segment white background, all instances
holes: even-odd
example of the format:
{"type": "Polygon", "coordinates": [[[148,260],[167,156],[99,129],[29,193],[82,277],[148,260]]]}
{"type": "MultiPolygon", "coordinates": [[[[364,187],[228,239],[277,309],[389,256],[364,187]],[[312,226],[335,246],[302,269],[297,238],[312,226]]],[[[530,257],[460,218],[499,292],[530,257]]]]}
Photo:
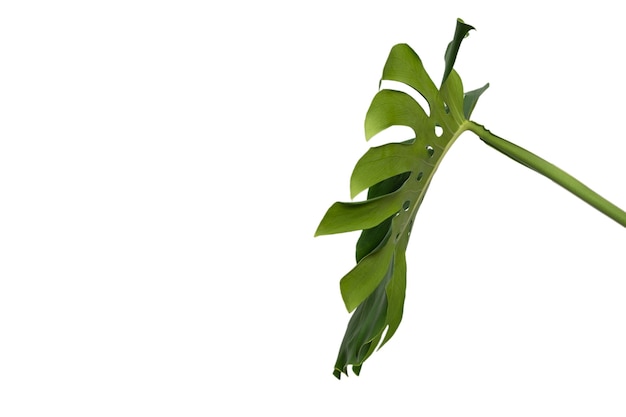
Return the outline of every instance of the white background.
{"type": "Polygon", "coordinates": [[[363,120],[391,46],[406,41],[419,53],[436,83],[441,79],[444,52],[458,16],[477,28],[463,44],[456,66],[469,90],[491,82],[472,119],[563,168],[621,207],[626,207],[626,156],[623,16],[619,2],[524,2],[414,1],[216,2],[163,1],[53,2],[6,1],[0,7],[0,416],[191,416],[296,415],[553,416],[626,415],[626,277],[624,228],[542,177],[495,152],[468,132],[458,140],[441,166],[418,215],[408,253],[408,286],[404,322],[392,340],[365,363],[361,376],[335,380],[331,371],[348,318],[339,293],[338,280],[352,267],[356,233],[312,238],[320,218],[333,201],[349,199],[348,175],[369,145],[364,141],[363,120]]]}

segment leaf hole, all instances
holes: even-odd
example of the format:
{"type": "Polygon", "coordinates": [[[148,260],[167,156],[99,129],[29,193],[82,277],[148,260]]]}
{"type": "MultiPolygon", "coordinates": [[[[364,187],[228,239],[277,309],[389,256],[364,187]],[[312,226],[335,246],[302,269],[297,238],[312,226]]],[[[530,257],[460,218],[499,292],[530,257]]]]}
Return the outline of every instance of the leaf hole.
{"type": "Polygon", "coordinates": [[[405,201],[403,205],[403,209],[405,212],[409,210],[410,205],[410,201],[406,200],[408,201],[405,201]]]}
{"type": "Polygon", "coordinates": [[[368,141],[369,145],[372,147],[381,146],[390,143],[401,143],[415,138],[415,133],[411,127],[407,126],[398,125],[394,125],[389,127],[378,133],[368,141]]]}
{"type": "Polygon", "coordinates": [[[437,137],[441,137],[443,134],[443,128],[441,126],[437,125],[436,124],[434,131],[435,129],[435,134],[437,137]]]}
{"type": "Polygon", "coordinates": [[[430,158],[432,158],[434,154],[434,149],[431,145],[427,145],[429,146],[426,146],[426,149],[428,154],[430,158]]]}
{"type": "Polygon", "coordinates": [[[423,172],[419,172],[416,179],[417,179],[418,182],[422,180],[423,176],[423,172]]]}
{"type": "Polygon", "coordinates": [[[427,116],[430,116],[430,106],[427,100],[418,91],[414,89],[410,86],[401,82],[389,80],[382,80],[380,84],[380,90],[385,89],[399,91],[403,92],[411,96],[420,106],[423,109],[427,116]]]}

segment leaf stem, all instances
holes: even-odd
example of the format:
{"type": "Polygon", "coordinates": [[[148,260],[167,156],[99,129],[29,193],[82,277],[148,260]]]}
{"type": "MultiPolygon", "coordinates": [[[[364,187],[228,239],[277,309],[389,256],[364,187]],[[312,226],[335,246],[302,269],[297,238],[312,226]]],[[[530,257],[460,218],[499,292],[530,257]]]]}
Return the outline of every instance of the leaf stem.
{"type": "Polygon", "coordinates": [[[470,121],[467,125],[467,129],[478,135],[480,139],[488,145],[523,165],[550,179],[623,226],[626,227],[626,212],[607,200],[572,176],[554,165],[534,154],[508,141],[493,134],[483,126],[470,121]]]}

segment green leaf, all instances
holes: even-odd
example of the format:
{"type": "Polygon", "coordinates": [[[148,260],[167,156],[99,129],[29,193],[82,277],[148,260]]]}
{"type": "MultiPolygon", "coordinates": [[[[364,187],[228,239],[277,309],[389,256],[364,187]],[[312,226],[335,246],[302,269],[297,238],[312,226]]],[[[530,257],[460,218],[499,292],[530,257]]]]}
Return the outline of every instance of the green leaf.
{"type": "Polygon", "coordinates": [[[391,339],[398,329],[403,316],[406,286],[406,253],[415,218],[437,168],[454,141],[466,130],[472,130],[487,144],[520,163],[551,179],[626,227],[626,213],[562,170],[522,148],[494,135],[482,126],[468,120],[479,98],[489,85],[464,93],[462,80],[453,67],[462,41],[473,27],[458,19],[454,37],[445,54],[445,70],[441,86],[438,90],[426,72],[418,55],[406,43],[393,46],[384,68],[382,79],[404,83],[426,98],[429,108],[424,110],[408,93],[384,89],[376,94],[367,112],[364,125],[366,140],[392,126],[400,125],[411,127],[416,137],[401,143],[391,143],[371,148],[357,163],[351,176],[350,191],[352,198],[368,188],[367,200],[350,203],[338,202],[330,207],[317,229],[316,235],[362,230],[356,245],[356,266],[342,278],[340,284],[341,294],[348,311],[352,313],[335,364],[334,375],[338,378],[351,367],[358,376],[366,359],[391,339]]]}
{"type": "Polygon", "coordinates": [[[469,31],[475,29],[473,26],[464,23],[461,19],[457,19],[457,24],[455,32],[453,39],[449,44],[446,50],[445,55],[445,68],[443,77],[442,81],[442,85],[444,84],[447,78],[450,74],[454,65],[461,43],[464,38],[468,36],[469,31]]]}
{"type": "Polygon", "coordinates": [[[393,47],[390,53],[383,70],[382,80],[389,80],[403,83],[411,87],[424,97],[431,106],[435,104],[435,99],[438,93],[437,88],[430,77],[425,70],[421,60],[417,54],[407,44],[398,44],[393,47]]]}
{"type": "Polygon", "coordinates": [[[346,203],[348,202],[337,202],[330,207],[317,229],[315,236],[347,232],[358,230],[366,229],[374,227],[389,217],[400,211],[403,207],[404,197],[401,193],[396,192],[387,195],[360,202],[346,203]]]}
{"type": "Polygon", "coordinates": [[[387,309],[387,300],[385,288],[391,278],[393,271],[389,270],[376,288],[367,298],[363,303],[361,303],[353,314],[349,322],[341,344],[335,366],[334,375],[339,379],[342,372],[347,375],[348,364],[353,366],[353,370],[358,376],[362,364],[368,356],[372,344],[376,345],[385,327],[385,321],[387,309]]]}
{"type": "MultiPolygon", "coordinates": [[[[351,188],[351,197],[353,198],[362,191],[388,178],[410,171],[414,165],[414,160],[416,156],[412,154],[416,149],[408,144],[393,143],[371,148],[357,163],[352,173],[350,186],[351,188]]],[[[421,150],[424,154],[428,153],[426,149],[421,150]]]]}
{"type": "Polygon", "coordinates": [[[386,294],[388,301],[388,306],[386,319],[388,324],[388,328],[385,337],[380,346],[381,347],[394,335],[400,324],[403,314],[403,310],[405,297],[406,283],[406,247],[410,236],[406,233],[403,237],[403,241],[399,243],[399,250],[397,250],[393,260],[393,273],[389,282],[386,287],[386,294]]]}
{"type": "Polygon", "coordinates": [[[341,291],[344,302],[348,311],[351,312],[370,295],[379,284],[389,267],[389,264],[394,252],[394,248],[393,239],[390,239],[393,228],[390,228],[378,248],[366,256],[347,274],[341,279],[340,284],[341,291]]]}
{"type": "MultiPolygon", "coordinates": [[[[373,228],[363,230],[356,245],[356,259],[357,263],[364,257],[375,249],[383,240],[392,224],[393,216],[373,228]]],[[[397,191],[405,182],[409,177],[410,173],[406,172],[387,179],[369,188],[368,193],[368,199],[370,199],[391,193],[397,191]]]]}
{"type": "Polygon", "coordinates": [[[356,202],[337,202],[330,207],[316,231],[317,235],[363,230],[355,248],[357,265],[341,279],[340,286],[342,297],[348,311],[353,313],[342,343],[335,368],[336,377],[351,364],[354,372],[359,373],[363,363],[379,346],[388,342],[398,329],[402,318],[406,285],[406,251],[413,222],[433,176],[447,150],[465,128],[463,84],[457,73],[452,68],[440,91],[437,89],[424,69],[420,59],[411,48],[404,44],[393,46],[384,68],[382,79],[405,83],[426,99],[430,108],[424,109],[407,93],[384,88],[376,94],[367,112],[364,123],[366,140],[392,126],[409,126],[415,134],[415,138],[401,143],[391,143],[371,148],[357,163],[351,176],[350,189],[352,198],[368,188],[367,200],[356,202]]]}
{"type": "Polygon", "coordinates": [[[486,91],[489,86],[489,82],[482,87],[478,89],[465,93],[463,104],[463,112],[466,119],[469,119],[473,111],[480,96],[486,91]]]}
{"type": "Polygon", "coordinates": [[[463,113],[463,85],[460,77],[455,70],[452,70],[443,85],[440,91],[441,95],[446,107],[446,112],[451,115],[457,125],[461,123],[465,120],[463,113]]]}
{"type": "Polygon", "coordinates": [[[378,133],[387,128],[396,125],[401,125],[411,127],[417,136],[423,134],[425,129],[427,129],[428,117],[420,105],[409,95],[403,92],[391,90],[381,90],[374,98],[367,113],[365,121],[365,130],[366,140],[368,140],[378,133]]]}

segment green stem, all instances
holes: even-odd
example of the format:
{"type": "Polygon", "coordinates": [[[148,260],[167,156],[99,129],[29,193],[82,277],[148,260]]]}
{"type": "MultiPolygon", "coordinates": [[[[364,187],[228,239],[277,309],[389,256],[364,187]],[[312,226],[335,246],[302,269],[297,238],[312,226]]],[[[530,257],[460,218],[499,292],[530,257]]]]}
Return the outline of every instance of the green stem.
{"type": "Polygon", "coordinates": [[[488,145],[525,166],[552,180],[626,228],[626,212],[607,200],[566,172],[534,154],[508,141],[493,134],[483,126],[470,121],[467,126],[467,130],[474,132],[477,135],[488,145]]]}

